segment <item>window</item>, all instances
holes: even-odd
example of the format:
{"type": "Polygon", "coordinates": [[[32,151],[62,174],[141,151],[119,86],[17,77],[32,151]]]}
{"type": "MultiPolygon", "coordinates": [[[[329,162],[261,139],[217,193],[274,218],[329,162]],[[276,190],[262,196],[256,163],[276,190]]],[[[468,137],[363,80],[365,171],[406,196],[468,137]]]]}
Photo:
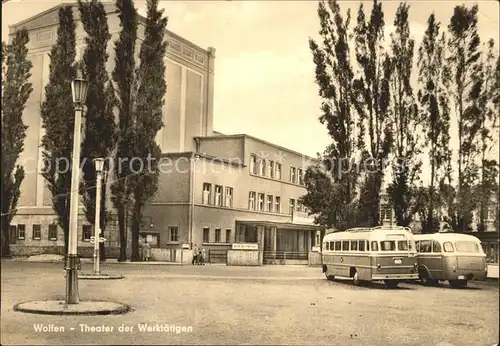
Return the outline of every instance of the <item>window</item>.
{"type": "Polygon", "coordinates": [[[281,163],[275,163],[275,179],[280,180],[281,180],[281,175],[282,167],[281,163]]]}
{"type": "Polygon", "coordinates": [[[219,185],[215,185],[215,205],[218,206],[222,206],[223,204],[222,195],[223,191],[223,187],[219,185]]]}
{"type": "Polygon", "coordinates": [[[295,199],[291,198],[290,197],[289,204],[289,214],[293,214],[293,213],[295,209],[295,199]]]}
{"type": "Polygon", "coordinates": [[[17,238],[20,239],[25,239],[25,225],[23,224],[21,224],[17,226],[17,238]]]}
{"type": "Polygon", "coordinates": [[[392,251],[396,250],[396,245],[395,241],[381,241],[380,244],[381,251],[392,251]]]}
{"type": "Polygon", "coordinates": [[[327,242],[325,244],[325,250],[330,250],[329,245],[331,243],[327,242]]]}
{"type": "Polygon", "coordinates": [[[160,245],[160,237],[158,233],[140,233],[140,234],[151,247],[159,247],[160,245]]]}
{"type": "Polygon", "coordinates": [[[275,199],[275,212],[277,213],[281,213],[281,198],[280,196],[276,196],[275,199]]]}
{"type": "Polygon", "coordinates": [[[208,183],[204,183],[203,186],[203,190],[202,203],[205,204],[211,204],[212,185],[213,184],[208,183]]]}
{"type": "Polygon", "coordinates": [[[366,251],[370,251],[370,242],[368,241],[366,241],[366,251]]]}
{"type": "Polygon", "coordinates": [[[226,229],[226,243],[230,243],[231,241],[231,229],[226,229]]]}
{"type": "Polygon", "coordinates": [[[342,243],[340,241],[336,241],[334,245],[335,247],[335,251],[341,251],[342,247],[342,243]]]}
{"type": "Polygon", "coordinates": [[[258,196],[258,210],[260,211],[264,211],[264,195],[263,193],[259,193],[258,196]]]}
{"type": "Polygon", "coordinates": [[[220,228],[216,228],[215,231],[215,243],[221,243],[221,230],[220,228]]]}
{"type": "Polygon", "coordinates": [[[443,245],[444,251],[447,252],[452,252],[454,251],[453,244],[450,242],[444,242],[443,245]]]}
{"type": "Polygon", "coordinates": [[[168,229],[169,236],[170,242],[177,242],[178,240],[178,227],[176,226],[169,226],[168,229]]]}
{"type": "Polygon", "coordinates": [[[53,224],[50,224],[48,230],[48,239],[51,240],[57,240],[57,225],[53,224]]]}
{"type": "Polygon", "coordinates": [[[41,225],[37,224],[34,224],[32,227],[32,238],[35,240],[40,240],[41,238],[41,225]]]}
{"type": "Polygon", "coordinates": [[[303,171],[302,169],[298,169],[297,172],[298,178],[298,182],[300,185],[304,185],[304,180],[303,171]]]}
{"type": "Polygon", "coordinates": [[[342,251],[349,251],[349,241],[342,241],[342,251]]]}
{"type": "Polygon", "coordinates": [[[432,251],[432,252],[437,253],[441,253],[442,251],[440,243],[434,240],[432,243],[433,248],[432,251]]]}
{"type": "Polygon", "coordinates": [[[92,233],[92,229],[90,225],[83,225],[82,228],[82,240],[85,241],[90,241],[91,239],[92,233]]]}
{"type": "Polygon", "coordinates": [[[371,251],[378,251],[378,243],[376,241],[372,241],[371,244],[371,251]]]}
{"type": "Polygon", "coordinates": [[[290,182],[292,183],[296,183],[296,168],[294,167],[290,167],[290,182]]]}
{"type": "Polygon", "coordinates": [[[259,164],[259,175],[264,176],[265,176],[266,171],[265,168],[265,160],[263,158],[259,158],[258,160],[259,164]]]}
{"type": "Polygon", "coordinates": [[[225,190],[225,207],[232,208],[233,204],[233,188],[231,187],[226,187],[225,190]]]}
{"type": "Polygon", "coordinates": [[[334,243],[335,242],[331,241],[329,246],[331,251],[335,250],[334,249],[334,243]]]}
{"type": "Polygon", "coordinates": [[[351,247],[352,252],[353,251],[357,251],[358,249],[358,241],[351,241],[350,243],[351,247]]]}
{"type": "Polygon", "coordinates": [[[255,205],[256,193],[252,191],[250,192],[249,193],[249,210],[255,210],[255,205]]]}
{"type": "Polygon", "coordinates": [[[409,247],[408,249],[408,242],[406,241],[398,241],[398,250],[403,251],[408,251],[409,247]]]}
{"type": "Polygon", "coordinates": [[[273,210],[273,195],[267,195],[267,208],[266,210],[270,212],[274,211],[273,210]]]}
{"type": "Polygon", "coordinates": [[[274,172],[275,168],[274,161],[268,161],[268,166],[267,164],[268,172],[268,177],[273,178],[274,178],[274,172]]]}
{"type": "Polygon", "coordinates": [[[432,242],[429,240],[423,240],[421,241],[420,242],[420,251],[418,252],[426,253],[430,253],[432,250],[432,242]]]}
{"type": "Polygon", "coordinates": [[[359,241],[358,250],[361,251],[365,251],[365,241],[359,241]]]}
{"type": "Polygon", "coordinates": [[[203,230],[203,243],[209,243],[210,238],[209,235],[209,229],[208,227],[204,227],[203,230]]]}
{"type": "Polygon", "coordinates": [[[475,253],[480,252],[479,249],[478,244],[474,242],[470,241],[458,241],[456,242],[455,243],[455,247],[458,252],[462,252],[475,253]]]}
{"type": "Polygon", "coordinates": [[[257,157],[255,155],[251,155],[250,166],[250,173],[253,174],[257,174],[257,157]]]}
{"type": "Polygon", "coordinates": [[[297,202],[296,209],[298,212],[302,212],[303,210],[303,205],[299,202],[297,202]]]}
{"type": "Polygon", "coordinates": [[[380,221],[385,221],[392,220],[392,209],[389,205],[385,205],[381,207],[381,210],[380,221]]]}

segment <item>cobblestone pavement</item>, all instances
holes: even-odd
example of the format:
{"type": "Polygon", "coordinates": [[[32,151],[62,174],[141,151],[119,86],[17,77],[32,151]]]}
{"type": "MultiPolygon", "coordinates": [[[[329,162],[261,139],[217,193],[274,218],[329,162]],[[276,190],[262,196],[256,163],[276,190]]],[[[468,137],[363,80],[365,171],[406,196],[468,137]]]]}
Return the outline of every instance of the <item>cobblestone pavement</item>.
{"type": "MultiPolygon", "coordinates": [[[[388,289],[375,284],[370,287],[355,287],[348,280],[329,282],[323,276],[320,268],[269,266],[260,267],[190,266],[103,265],[102,272],[125,275],[123,280],[79,281],[79,291],[81,300],[104,300],[121,302],[131,305],[133,311],[125,315],[107,316],[54,316],[27,314],[13,311],[12,307],[17,303],[30,300],[64,299],[65,288],[62,264],[34,263],[2,261],[1,298],[1,345],[24,344],[247,344],[356,345],[478,345],[490,346],[498,343],[499,323],[499,291],[495,283],[472,283],[469,289],[452,289],[445,285],[438,287],[425,287],[415,284],[403,284],[397,289],[388,289]],[[53,331],[36,331],[43,325],[53,331]],[[150,331],[140,331],[146,324],[150,326],[150,331]]],[[[83,272],[92,271],[91,264],[84,264],[83,272]]]]}

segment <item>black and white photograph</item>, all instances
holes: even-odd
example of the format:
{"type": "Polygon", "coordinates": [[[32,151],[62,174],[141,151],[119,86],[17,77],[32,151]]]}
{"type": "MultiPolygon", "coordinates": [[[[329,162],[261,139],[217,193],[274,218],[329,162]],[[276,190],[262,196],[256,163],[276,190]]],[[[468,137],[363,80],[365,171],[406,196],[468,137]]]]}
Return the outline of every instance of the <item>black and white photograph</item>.
{"type": "Polygon", "coordinates": [[[500,5],[499,1],[401,0],[2,0],[1,207],[0,345],[258,345],[499,346],[500,126],[500,5]]]}

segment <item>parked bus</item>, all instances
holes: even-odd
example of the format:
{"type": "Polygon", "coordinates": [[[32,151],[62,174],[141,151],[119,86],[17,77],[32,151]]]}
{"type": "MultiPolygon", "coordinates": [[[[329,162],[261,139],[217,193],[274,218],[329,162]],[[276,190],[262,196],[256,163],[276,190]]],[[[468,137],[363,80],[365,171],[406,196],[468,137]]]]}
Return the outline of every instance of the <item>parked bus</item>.
{"type": "Polygon", "coordinates": [[[337,232],[328,234],[324,237],[322,247],[322,256],[323,262],[322,269],[327,279],[332,281],[336,276],[343,277],[348,277],[353,279],[354,284],[358,285],[364,283],[383,280],[386,286],[390,288],[396,287],[401,280],[418,280],[417,263],[414,238],[410,228],[397,226],[391,227],[380,226],[371,228],[357,228],[349,229],[343,232],[337,232]]]}
{"type": "Polygon", "coordinates": [[[467,286],[468,280],[486,280],[487,274],[487,268],[486,255],[482,248],[480,240],[476,237],[471,235],[452,233],[436,233],[430,234],[415,235],[416,246],[417,252],[419,278],[425,285],[437,285],[438,281],[448,281],[451,286],[457,288],[467,286]]]}

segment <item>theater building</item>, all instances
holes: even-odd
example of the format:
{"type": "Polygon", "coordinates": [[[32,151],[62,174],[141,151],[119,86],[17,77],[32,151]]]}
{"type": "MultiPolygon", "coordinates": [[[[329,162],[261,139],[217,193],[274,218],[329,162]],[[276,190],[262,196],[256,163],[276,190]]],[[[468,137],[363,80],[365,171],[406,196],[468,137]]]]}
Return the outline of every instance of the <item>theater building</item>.
{"type": "MultiPolygon", "coordinates": [[[[212,261],[224,261],[226,251],[235,243],[247,243],[258,248],[261,263],[287,257],[287,261],[304,261],[309,250],[318,243],[323,229],[313,225],[305,210],[297,201],[304,194],[303,175],[311,158],[248,135],[224,135],[213,131],[213,109],[215,48],[205,49],[167,30],[166,79],[168,90],[164,107],[164,126],[156,138],[162,150],[162,166],[158,194],[145,212],[141,232],[153,245],[153,259],[172,261],[187,261],[183,256],[195,244],[209,249],[212,261]]],[[[52,209],[51,194],[38,168],[43,166],[40,144],[44,133],[39,113],[49,76],[50,51],[56,40],[59,5],[10,27],[10,38],[20,28],[25,27],[29,32],[29,58],[33,65],[31,80],[33,90],[23,115],[24,122],[28,127],[24,150],[19,161],[25,168],[26,176],[22,184],[17,212],[11,223],[11,250],[14,255],[27,255],[43,253],[63,253],[63,234],[56,221],[57,217],[52,209]]],[[[110,73],[114,67],[114,43],[118,38],[120,27],[114,4],[105,4],[111,37],[108,47],[109,58],[107,68],[110,73]]],[[[91,256],[93,249],[90,239],[94,230],[84,216],[82,207],[79,219],[79,255],[91,256]]],[[[111,218],[105,232],[107,256],[116,256],[118,248],[118,234],[116,218],[111,218]]],[[[85,47],[84,34],[77,7],[73,5],[76,24],[77,60],[82,59],[85,47]]],[[[136,54],[137,59],[144,32],[145,18],[140,16],[136,54]]]]}

